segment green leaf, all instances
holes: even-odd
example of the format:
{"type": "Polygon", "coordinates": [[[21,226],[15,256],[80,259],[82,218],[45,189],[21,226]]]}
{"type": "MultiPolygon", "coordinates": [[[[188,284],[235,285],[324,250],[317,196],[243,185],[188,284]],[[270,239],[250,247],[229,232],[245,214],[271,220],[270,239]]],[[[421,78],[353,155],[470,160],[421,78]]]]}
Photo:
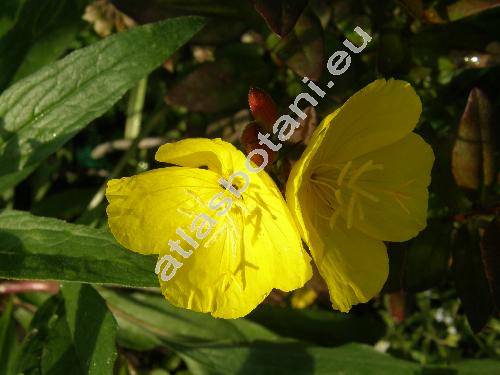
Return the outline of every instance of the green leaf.
{"type": "Polygon", "coordinates": [[[498,374],[500,367],[500,361],[491,359],[470,359],[452,365],[452,367],[458,370],[458,375],[470,375],[493,374],[498,374]]]}
{"type": "Polygon", "coordinates": [[[20,345],[17,339],[17,333],[15,325],[15,321],[13,318],[13,305],[12,298],[9,298],[5,307],[5,308],[0,317],[0,374],[7,374],[5,375],[15,374],[13,367],[17,356],[18,349],[20,345]]]}
{"type": "Polygon", "coordinates": [[[119,342],[127,347],[139,350],[148,350],[172,341],[177,342],[250,342],[254,340],[275,340],[279,337],[257,324],[244,319],[230,320],[215,319],[209,315],[175,307],[168,303],[163,296],[137,293],[123,295],[115,293],[109,290],[99,290],[117,320],[119,328],[118,335],[119,342]]]}
{"type": "Polygon", "coordinates": [[[63,285],[61,291],[64,298],[65,315],[58,320],[54,329],[51,333],[45,346],[45,354],[42,360],[42,369],[44,373],[63,373],[60,369],[65,368],[83,374],[111,374],[117,353],[115,344],[116,322],[100,295],[89,285],[81,284],[67,284],[63,285]],[[77,361],[69,361],[68,352],[72,353],[77,361]]]}
{"type": "Polygon", "coordinates": [[[394,359],[387,355],[378,353],[371,348],[361,345],[349,345],[336,348],[324,348],[312,346],[275,335],[263,327],[246,319],[226,320],[216,319],[208,315],[173,307],[161,296],[136,293],[123,295],[104,289],[99,292],[105,298],[119,325],[118,337],[120,342],[128,347],[134,348],[134,339],[146,345],[139,350],[150,349],[158,345],[166,345],[173,349],[188,362],[191,372],[207,374],[261,374],[265,373],[282,374],[334,374],[338,373],[361,374],[368,373],[363,371],[371,370],[370,374],[384,374],[384,369],[399,374],[411,374],[419,367],[413,363],[394,359]]]}
{"type": "Polygon", "coordinates": [[[28,329],[22,345],[20,355],[17,362],[16,374],[18,373],[29,374],[41,374],[41,360],[44,342],[46,341],[50,331],[49,324],[56,318],[56,314],[61,307],[61,300],[59,294],[50,298],[41,306],[37,310],[32,320],[28,329]]]}
{"type": "Polygon", "coordinates": [[[360,344],[350,344],[334,348],[327,348],[310,346],[300,343],[273,343],[258,342],[248,345],[240,344],[196,345],[188,346],[176,345],[177,349],[192,367],[191,361],[196,362],[196,368],[205,374],[237,374],[241,375],[250,374],[313,374],[318,375],[347,374],[352,375],[379,374],[383,375],[392,373],[400,375],[409,374],[413,375],[420,369],[417,364],[393,358],[388,355],[377,352],[371,347],[360,344]]]}
{"type": "Polygon", "coordinates": [[[88,282],[93,283],[108,283],[144,287],[150,287],[159,286],[154,272],[156,257],[144,256],[128,251],[117,244],[111,235],[107,231],[95,229],[80,225],[70,224],[60,220],[47,218],[37,217],[25,212],[10,210],[0,211],[0,241],[2,245],[0,249],[0,277],[19,279],[35,279],[88,282]]]}
{"type": "Polygon", "coordinates": [[[3,93],[0,98],[0,191],[13,186],[30,174],[42,160],[60,147],[91,121],[104,113],[130,88],[159,65],[203,27],[204,21],[198,17],[181,17],[154,24],[142,26],[110,37],[93,45],[74,52],[63,59],[18,82],[3,93]]]}
{"type": "Polygon", "coordinates": [[[335,346],[351,342],[374,343],[380,339],[385,333],[385,325],[383,321],[375,315],[366,315],[344,314],[330,311],[318,310],[279,308],[267,306],[261,306],[252,312],[249,317],[252,320],[275,332],[281,336],[298,339],[312,343],[325,346],[335,346]]]}
{"type": "Polygon", "coordinates": [[[76,35],[79,27],[84,6],[84,0],[28,0],[23,2],[14,26],[10,30],[0,41],[0,92],[4,89],[17,73],[17,78],[46,64],[53,61],[61,55],[76,35]]]}
{"type": "Polygon", "coordinates": [[[19,0],[2,0],[2,6],[0,9],[0,38],[8,32],[15,24],[17,20],[23,2],[19,0]]]}

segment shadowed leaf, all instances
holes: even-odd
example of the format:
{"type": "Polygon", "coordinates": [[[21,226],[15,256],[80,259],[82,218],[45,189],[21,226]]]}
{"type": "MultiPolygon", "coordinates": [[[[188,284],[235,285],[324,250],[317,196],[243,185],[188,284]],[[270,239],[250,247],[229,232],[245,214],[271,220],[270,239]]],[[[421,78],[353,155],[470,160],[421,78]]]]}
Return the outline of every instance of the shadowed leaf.
{"type": "Polygon", "coordinates": [[[493,303],[490,292],[488,283],[482,265],[477,229],[463,226],[456,231],[453,241],[452,250],[452,258],[453,256],[452,269],[456,288],[463,308],[468,321],[472,329],[476,333],[481,331],[488,321],[493,311],[493,303]]]}
{"type": "Polygon", "coordinates": [[[319,80],[324,64],[324,41],[323,30],[317,17],[310,12],[304,12],[299,19],[292,32],[282,39],[276,47],[274,51],[278,58],[299,75],[308,77],[313,80],[319,80]]]}
{"type": "Polygon", "coordinates": [[[134,286],[153,287],[159,285],[154,272],[156,257],[143,256],[129,251],[117,244],[111,235],[107,231],[94,229],[80,225],[70,224],[60,220],[38,217],[19,211],[5,210],[0,212],[0,242],[2,246],[0,250],[0,277],[19,279],[35,279],[88,282],[97,283],[109,283],[134,286]]]}
{"type": "Polygon", "coordinates": [[[270,75],[258,52],[251,45],[241,45],[239,46],[230,46],[223,50],[215,62],[204,63],[174,85],[169,91],[165,99],[168,104],[185,107],[190,110],[208,113],[226,111],[240,107],[245,100],[247,92],[249,86],[263,84],[270,75]],[[245,60],[245,64],[240,63],[245,60]]]}
{"type": "Polygon", "coordinates": [[[457,185],[463,188],[475,190],[483,186],[489,186],[493,183],[495,178],[494,153],[491,125],[492,110],[490,102],[487,96],[480,90],[476,88],[470,92],[467,103],[458,128],[458,133],[452,151],[452,171],[457,185]]]}
{"type": "Polygon", "coordinates": [[[484,232],[481,243],[481,251],[485,272],[490,288],[495,306],[497,311],[500,311],[500,218],[496,217],[487,227],[484,232]]]}
{"type": "Polygon", "coordinates": [[[251,0],[255,8],[262,16],[271,30],[282,37],[286,36],[293,28],[308,2],[308,0],[275,0],[271,1],[265,0],[251,0]]]}

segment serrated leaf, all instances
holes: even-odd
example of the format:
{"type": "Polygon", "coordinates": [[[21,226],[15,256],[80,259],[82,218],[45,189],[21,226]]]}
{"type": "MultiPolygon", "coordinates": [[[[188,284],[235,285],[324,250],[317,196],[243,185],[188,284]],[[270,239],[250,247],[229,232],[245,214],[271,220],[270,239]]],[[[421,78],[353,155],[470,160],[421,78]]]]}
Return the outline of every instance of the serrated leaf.
{"type": "Polygon", "coordinates": [[[291,32],[279,42],[274,51],[279,59],[285,62],[288,67],[301,76],[306,76],[313,80],[319,80],[324,64],[324,41],[323,30],[317,16],[310,12],[304,12],[291,32]]]}
{"type": "Polygon", "coordinates": [[[0,191],[13,186],[30,174],[42,160],[60,147],[91,121],[105,112],[130,88],[160,64],[204,26],[203,18],[196,17],[181,17],[154,24],[139,27],[107,38],[95,44],[72,53],[63,59],[45,68],[13,85],[0,96],[0,191]]]}
{"type": "Polygon", "coordinates": [[[0,211],[0,242],[2,246],[0,250],[0,277],[4,278],[25,279],[34,279],[87,282],[92,283],[106,283],[144,287],[154,287],[159,285],[154,272],[155,258],[130,252],[117,244],[111,235],[107,231],[95,229],[80,225],[70,224],[60,220],[34,216],[25,212],[10,210],[0,211]]]}
{"type": "Polygon", "coordinates": [[[271,30],[282,37],[286,36],[293,28],[307,4],[309,0],[276,0],[272,1],[260,0],[251,0],[257,12],[259,12],[264,19],[271,30]]]}

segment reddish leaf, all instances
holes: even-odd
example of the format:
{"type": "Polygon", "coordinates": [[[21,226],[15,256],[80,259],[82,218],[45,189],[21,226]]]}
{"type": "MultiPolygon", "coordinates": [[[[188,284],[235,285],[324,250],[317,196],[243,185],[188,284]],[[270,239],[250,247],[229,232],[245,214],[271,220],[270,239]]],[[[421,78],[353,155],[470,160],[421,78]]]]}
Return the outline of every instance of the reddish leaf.
{"type": "Polygon", "coordinates": [[[423,8],[422,0],[397,0],[397,2],[401,4],[412,16],[418,19],[422,16],[423,8]]]}
{"type": "Polygon", "coordinates": [[[500,311],[500,217],[496,217],[485,230],[481,243],[481,254],[487,280],[489,284],[495,306],[497,311],[500,311]]]}
{"type": "Polygon", "coordinates": [[[251,0],[256,10],[264,19],[271,30],[282,37],[286,36],[293,28],[308,2],[308,0],[251,0]]]}
{"type": "Polygon", "coordinates": [[[435,8],[431,8],[424,11],[423,16],[428,22],[435,23],[443,23],[456,21],[469,16],[500,6],[500,0],[459,0],[447,6],[442,16],[435,8]]]}
{"type": "Polygon", "coordinates": [[[460,0],[452,4],[447,7],[447,11],[449,20],[453,21],[476,14],[489,9],[500,6],[500,0],[460,0]]]}
{"type": "Polygon", "coordinates": [[[299,19],[292,32],[283,39],[280,42],[276,47],[275,52],[276,56],[299,75],[308,77],[313,80],[319,80],[324,64],[324,41],[323,30],[317,16],[309,12],[305,12],[299,19]]]}
{"type": "Polygon", "coordinates": [[[465,110],[463,114],[459,125],[457,138],[456,138],[452,153],[452,171],[457,185],[463,188],[476,190],[482,186],[490,186],[494,181],[495,176],[494,157],[494,149],[491,131],[491,117],[492,111],[491,104],[488,98],[481,90],[474,88],[470,93],[465,110]]]}
{"type": "Polygon", "coordinates": [[[470,228],[464,225],[456,231],[454,239],[452,249],[453,258],[452,267],[456,288],[463,308],[468,321],[472,329],[476,333],[481,331],[488,321],[494,310],[493,302],[486,277],[484,272],[479,245],[478,230],[472,227],[470,228]]]}

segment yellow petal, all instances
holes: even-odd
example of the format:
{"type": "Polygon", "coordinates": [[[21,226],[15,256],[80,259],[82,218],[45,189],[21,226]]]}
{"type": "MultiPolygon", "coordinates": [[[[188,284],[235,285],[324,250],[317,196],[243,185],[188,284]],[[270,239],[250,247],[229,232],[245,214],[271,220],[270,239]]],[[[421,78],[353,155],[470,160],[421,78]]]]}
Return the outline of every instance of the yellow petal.
{"type": "Polygon", "coordinates": [[[210,170],[226,176],[239,169],[244,169],[244,161],[243,154],[239,151],[231,144],[218,139],[194,138],[189,138],[177,142],[164,144],[157,151],[155,157],[157,161],[173,164],[181,166],[199,168],[197,167],[205,166],[210,170]]]}
{"type": "Polygon", "coordinates": [[[327,283],[333,308],[345,312],[349,311],[352,305],[369,301],[380,292],[388,276],[388,258],[385,246],[383,242],[369,237],[355,229],[347,229],[344,219],[339,219],[332,230],[325,221],[319,220],[313,218],[311,236],[308,245],[316,265],[321,275],[327,283]]]}
{"type": "MultiPolygon", "coordinates": [[[[108,208],[109,224],[114,235],[121,244],[132,250],[147,253],[159,253],[159,260],[163,260],[159,269],[159,278],[163,294],[174,305],[202,312],[209,312],[215,317],[234,318],[243,316],[253,309],[275,288],[288,291],[301,287],[311,277],[310,259],[302,247],[300,236],[279,190],[266,173],[249,174],[250,185],[241,198],[237,198],[221,187],[218,181],[221,175],[211,170],[182,167],[170,167],[145,173],[126,179],[114,180],[109,183],[107,194],[110,204],[108,208]],[[205,237],[195,238],[202,223],[199,219],[202,213],[213,222],[205,237]],[[178,226],[198,244],[194,247],[176,233],[178,226]],[[218,216],[229,204],[214,207],[225,199],[231,200],[231,207],[225,215],[218,216]],[[168,240],[179,241],[181,251],[176,251],[168,245],[168,240]],[[162,281],[162,273],[171,277],[173,269],[176,273],[167,281],[162,281]],[[217,193],[221,195],[212,200],[217,193]]],[[[215,144],[225,150],[221,155],[217,154],[208,162],[210,151],[200,149],[215,143],[202,141],[201,147],[193,147],[194,162],[189,160],[189,154],[179,149],[166,148],[168,161],[192,165],[209,162],[216,170],[218,162],[221,169],[229,173],[237,172],[230,169],[229,165],[244,165],[245,159],[243,154],[224,142],[215,144]],[[200,159],[199,153],[207,151],[206,160],[200,159]]]]}
{"type": "MultiPolygon", "coordinates": [[[[333,307],[342,311],[348,311],[352,305],[367,301],[379,292],[388,276],[388,260],[385,246],[382,241],[374,239],[353,228],[348,229],[344,220],[341,216],[338,217],[334,226],[330,227],[327,215],[330,211],[314,193],[310,183],[304,183],[298,186],[289,180],[287,187],[287,201],[294,213],[305,242],[308,246],[318,269],[328,286],[333,307]]],[[[298,182],[298,176],[294,182],[298,182]]]]}
{"type": "Polygon", "coordinates": [[[118,242],[128,249],[144,254],[157,254],[167,249],[168,234],[175,232],[176,226],[183,226],[191,222],[190,217],[185,213],[196,208],[198,204],[194,197],[197,196],[199,200],[206,204],[216,192],[221,191],[217,181],[218,176],[213,171],[191,168],[172,167],[153,170],[130,177],[110,180],[107,185],[106,194],[109,203],[107,207],[108,225],[112,233],[118,242]]]}
{"type": "Polygon", "coordinates": [[[379,79],[368,85],[355,94],[338,110],[332,115],[327,117],[318,128],[305,154],[316,148],[314,162],[319,163],[325,160],[335,160],[339,162],[352,160],[359,156],[395,142],[401,139],[413,130],[417,123],[421,112],[421,101],[409,83],[391,79],[387,81],[383,79],[379,79]],[[313,145],[319,141],[321,145],[313,145]]]}
{"type": "MultiPolygon", "coordinates": [[[[368,163],[384,168],[362,174],[353,186],[357,193],[347,188],[343,191],[347,201],[356,193],[356,207],[352,209],[353,226],[370,236],[385,241],[405,241],[417,235],[426,225],[428,198],[428,192],[427,188],[430,182],[431,172],[434,156],[431,148],[418,134],[411,133],[398,142],[364,155],[354,161],[358,165],[364,165],[368,163]]],[[[341,212],[346,220],[348,215],[347,208],[341,212]]]]}

